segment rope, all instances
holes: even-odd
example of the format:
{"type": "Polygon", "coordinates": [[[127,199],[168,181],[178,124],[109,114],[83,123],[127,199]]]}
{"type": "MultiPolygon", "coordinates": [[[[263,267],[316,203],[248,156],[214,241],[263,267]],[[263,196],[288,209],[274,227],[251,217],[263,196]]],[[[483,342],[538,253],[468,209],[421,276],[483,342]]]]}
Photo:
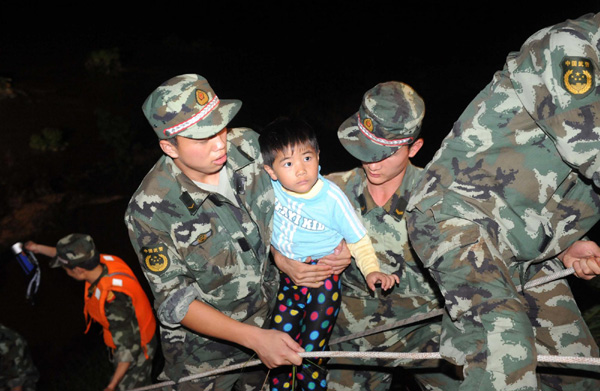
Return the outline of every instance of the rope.
{"type": "MultiPolygon", "coordinates": [[[[300,357],[316,358],[335,357],[369,359],[408,360],[424,360],[443,359],[439,352],[424,352],[410,353],[388,352],[357,352],[335,351],[325,351],[323,352],[307,352],[299,353],[300,357]]],[[[201,373],[180,378],[178,382],[168,381],[134,389],[128,391],[145,391],[167,386],[171,386],[189,381],[222,373],[251,367],[263,364],[259,359],[232,365],[201,373]]],[[[560,363],[569,364],[592,365],[600,366],[600,358],[575,356],[538,355],[538,363],[560,363]]]]}
{"type": "MultiPolygon", "coordinates": [[[[325,357],[335,357],[371,359],[412,360],[443,359],[439,352],[418,352],[412,353],[390,352],[358,352],[336,351],[327,351],[323,352],[307,352],[299,353],[300,357],[318,358],[325,357]]],[[[218,374],[251,367],[262,364],[259,359],[232,365],[180,378],[177,382],[169,381],[129,390],[130,391],[145,391],[167,386],[171,386],[193,380],[218,374]]],[[[329,345],[337,344],[349,340],[381,332],[441,315],[445,310],[441,308],[424,314],[416,315],[389,325],[382,325],[366,331],[335,339],[330,341],[329,345]]],[[[589,357],[571,356],[539,355],[537,358],[539,363],[556,363],[590,365],[600,365],[600,358],[589,357]]],[[[532,281],[523,286],[527,289],[569,276],[574,273],[574,268],[569,268],[532,281]]],[[[520,284],[516,291],[522,291],[520,284]]]]}
{"type": "MultiPolygon", "coordinates": [[[[575,273],[575,270],[571,267],[544,277],[533,280],[525,284],[524,288],[527,289],[540,285],[544,284],[548,282],[563,278],[575,273]]],[[[517,286],[517,290],[521,291],[521,287],[517,286]]]]}

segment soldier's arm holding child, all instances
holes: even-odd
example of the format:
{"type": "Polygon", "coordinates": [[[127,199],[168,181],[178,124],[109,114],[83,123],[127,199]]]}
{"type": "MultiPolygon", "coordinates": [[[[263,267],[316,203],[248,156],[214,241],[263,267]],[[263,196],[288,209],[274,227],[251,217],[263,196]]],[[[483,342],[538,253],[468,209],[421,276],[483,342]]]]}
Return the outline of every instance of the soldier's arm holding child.
{"type": "Polygon", "coordinates": [[[271,246],[271,250],[276,264],[279,269],[290,277],[295,285],[313,288],[322,286],[324,280],[334,274],[339,274],[351,263],[351,254],[344,240],[336,248],[333,254],[321,258],[316,266],[288,259],[271,246]]]}

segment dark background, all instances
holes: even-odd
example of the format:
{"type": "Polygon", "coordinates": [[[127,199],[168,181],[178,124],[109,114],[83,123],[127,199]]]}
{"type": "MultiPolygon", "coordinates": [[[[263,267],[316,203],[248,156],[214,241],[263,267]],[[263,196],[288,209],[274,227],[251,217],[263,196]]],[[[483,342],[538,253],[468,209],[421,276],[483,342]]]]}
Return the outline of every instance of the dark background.
{"type": "Polygon", "coordinates": [[[518,50],[525,39],[541,28],[600,9],[600,1],[568,2],[552,6],[546,1],[525,1],[518,3],[478,3],[440,5],[428,1],[413,4],[378,2],[363,3],[329,2],[260,3],[250,2],[215,5],[196,3],[147,3],[126,11],[127,4],[94,3],[17,6],[9,2],[0,6],[0,79],[0,125],[3,135],[0,151],[0,322],[22,334],[30,342],[33,358],[41,372],[40,389],[100,389],[107,383],[104,377],[92,378],[94,371],[106,374],[106,358],[98,326],[84,336],[83,285],[59,270],[48,270],[47,259],[41,256],[42,282],[34,304],[25,301],[26,278],[9,250],[14,242],[32,240],[51,245],[70,232],[91,233],[100,251],[124,257],[145,284],[121,219],[128,199],[159,155],[156,139],[139,108],[148,94],[162,82],[178,74],[197,73],[206,77],[221,99],[240,98],[244,105],[232,125],[259,128],[281,114],[302,116],[316,128],[321,146],[321,164],[324,173],[352,168],[358,164],[339,144],[336,135],[337,127],[358,109],[363,93],[381,81],[398,80],[410,84],[425,100],[427,110],[423,126],[426,145],[413,162],[422,166],[427,163],[467,103],[488,83],[495,71],[501,69],[508,51],[518,50]],[[104,49],[119,55],[105,73],[101,67],[87,67],[90,58],[104,49]],[[54,129],[59,139],[46,143],[47,149],[32,146],[32,137],[41,135],[44,129],[54,129]]]}

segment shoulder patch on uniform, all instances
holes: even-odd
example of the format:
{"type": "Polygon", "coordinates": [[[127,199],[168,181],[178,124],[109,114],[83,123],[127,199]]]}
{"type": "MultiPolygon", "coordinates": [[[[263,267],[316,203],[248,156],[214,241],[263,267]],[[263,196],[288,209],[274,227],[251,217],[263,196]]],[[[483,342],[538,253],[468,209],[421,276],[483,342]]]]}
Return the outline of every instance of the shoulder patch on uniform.
{"type": "Polygon", "coordinates": [[[210,230],[206,232],[199,235],[193,243],[192,241],[192,245],[196,246],[197,245],[203,244],[208,238],[212,236],[212,230],[210,230]]]}
{"type": "Polygon", "coordinates": [[[577,98],[581,98],[586,96],[595,88],[594,71],[593,62],[589,58],[581,57],[575,57],[565,56],[562,61],[562,83],[564,88],[572,95],[577,98]]]}
{"type": "Polygon", "coordinates": [[[152,247],[144,247],[140,250],[143,256],[143,263],[146,269],[153,273],[160,273],[167,269],[170,263],[167,252],[167,248],[164,244],[160,244],[152,247]]]}

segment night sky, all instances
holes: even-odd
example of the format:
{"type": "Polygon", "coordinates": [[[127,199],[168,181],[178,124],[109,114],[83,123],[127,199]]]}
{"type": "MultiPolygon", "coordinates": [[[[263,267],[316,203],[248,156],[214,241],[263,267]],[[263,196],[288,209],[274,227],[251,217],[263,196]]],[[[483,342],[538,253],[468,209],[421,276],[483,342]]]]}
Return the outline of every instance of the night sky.
{"type": "MultiPolygon", "coordinates": [[[[400,1],[349,5],[340,1],[271,3],[255,2],[234,2],[218,5],[195,2],[193,6],[176,3],[147,4],[132,11],[124,11],[122,5],[100,2],[95,7],[44,5],[31,10],[21,6],[5,6],[0,41],[0,73],[18,81],[52,81],[57,88],[77,90],[77,83],[66,84],[78,70],[69,69],[71,58],[80,68],[85,56],[92,50],[118,47],[130,80],[134,81],[127,93],[131,99],[124,103],[145,127],[139,107],[151,90],[170,77],[183,73],[199,73],[207,78],[220,97],[242,99],[244,106],[233,124],[258,128],[280,114],[301,115],[313,124],[323,138],[336,148],[335,131],[343,120],[357,110],[363,93],[377,83],[390,80],[400,80],[412,86],[425,100],[427,108],[424,130],[428,143],[423,153],[423,164],[429,159],[462,110],[502,66],[507,53],[518,49],[527,37],[542,27],[600,9],[600,0],[565,3],[550,9],[547,1],[522,1],[516,6],[505,3],[453,4],[435,5],[423,2],[408,6],[400,1]]],[[[324,149],[324,168],[331,162],[324,149]]]]}
{"type": "MultiPolygon", "coordinates": [[[[242,99],[243,107],[231,125],[259,129],[279,115],[301,116],[316,128],[321,146],[321,165],[324,173],[352,168],[358,163],[340,147],[336,134],[338,126],[358,109],[363,93],[378,83],[395,79],[409,84],[424,98],[426,109],[423,131],[426,143],[414,163],[425,166],[466,105],[491,79],[495,71],[500,70],[509,51],[518,50],[525,39],[541,28],[600,9],[600,0],[556,3],[551,9],[548,1],[497,2],[454,2],[440,6],[433,2],[418,2],[407,7],[405,1],[352,3],[337,1],[306,2],[222,2],[218,5],[195,2],[145,3],[133,11],[128,3],[78,3],[74,5],[51,4],[24,6],[5,2],[0,7],[0,77],[10,77],[16,89],[27,92],[27,109],[17,108],[17,99],[0,102],[0,118],[6,141],[0,145],[0,178],[11,178],[7,160],[27,169],[14,155],[26,150],[30,134],[47,125],[72,129],[79,148],[68,151],[71,158],[96,159],[92,113],[95,107],[108,107],[130,121],[130,126],[157,149],[154,136],[139,109],[146,96],[162,82],[178,74],[197,73],[206,77],[220,98],[242,99]],[[125,70],[118,80],[104,83],[87,77],[83,64],[91,51],[117,47],[125,70]]],[[[101,342],[98,334],[83,336],[82,295],[83,285],[45,268],[38,302],[35,307],[23,303],[24,282],[19,270],[6,256],[10,243],[1,243],[0,282],[0,321],[27,336],[46,381],[65,367],[55,357],[68,357],[94,338],[101,342]],[[7,286],[17,283],[16,292],[7,286]]],[[[123,202],[105,208],[95,206],[60,217],[71,224],[69,228],[57,222],[48,230],[27,232],[36,240],[50,244],[75,229],[93,234],[101,251],[115,253],[136,264],[122,222],[124,204],[143,177],[139,175],[125,185],[119,184],[123,202]]],[[[56,166],[56,177],[64,176],[64,170],[81,168],[67,159],[65,164],[48,160],[46,168],[56,166]]],[[[0,182],[8,188],[22,187],[21,193],[34,191],[35,179],[21,186],[20,175],[11,182],[0,182]]],[[[0,211],[8,214],[12,204],[5,204],[0,211]]],[[[86,192],[100,191],[91,187],[86,192]]]]}

